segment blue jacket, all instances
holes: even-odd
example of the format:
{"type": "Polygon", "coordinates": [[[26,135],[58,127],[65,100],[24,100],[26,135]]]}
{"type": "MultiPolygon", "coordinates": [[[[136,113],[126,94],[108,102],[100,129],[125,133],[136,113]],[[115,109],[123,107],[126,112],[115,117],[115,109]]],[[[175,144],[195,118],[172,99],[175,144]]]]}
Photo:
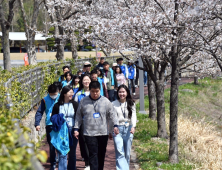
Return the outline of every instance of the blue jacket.
{"type": "Polygon", "coordinates": [[[128,65],[128,79],[134,79],[135,73],[135,66],[133,65],[128,65]]]}
{"type": "Polygon", "coordinates": [[[114,73],[112,68],[109,68],[109,69],[111,73],[111,80],[112,78],[111,82],[112,80],[111,85],[114,86],[115,85],[114,78],[114,73]]]}
{"type": "Polygon", "coordinates": [[[62,75],[60,76],[58,81],[61,82],[65,80],[64,75],[62,75]]]}
{"type": "Polygon", "coordinates": [[[75,95],[79,88],[78,86],[77,88],[73,88],[74,94],[75,95]]]}
{"type": "Polygon", "coordinates": [[[128,78],[128,69],[126,64],[122,64],[124,65],[119,65],[120,68],[125,77],[128,78]]]}
{"type": "Polygon", "coordinates": [[[51,125],[52,125],[52,121],[51,123],[50,119],[52,111],[52,109],[55,103],[57,103],[57,102],[59,98],[60,94],[58,94],[58,97],[54,100],[51,98],[49,94],[47,96],[43,98],[39,107],[36,113],[35,118],[35,127],[40,125],[40,122],[45,111],[46,115],[46,119],[45,120],[46,126],[51,125]]]}
{"type": "Polygon", "coordinates": [[[97,77],[99,84],[100,82],[100,95],[103,96],[104,96],[103,84],[103,80],[102,79],[98,77],[98,79],[97,77]]]}
{"type": "Polygon", "coordinates": [[[64,114],[56,114],[51,117],[52,124],[53,124],[51,133],[50,134],[51,138],[51,142],[54,147],[63,155],[67,155],[67,154],[70,150],[70,145],[72,142],[72,138],[69,137],[70,134],[69,131],[67,124],[64,117],[64,114]]]}
{"type": "MultiPolygon", "coordinates": [[[[82,94],[78,95],[78,103],[80,103],[81,99],[85,97],[86,96],[84,90],[84,89],[80,91],[81,93],[82,94]]],[[[77,93],[76,92],[76,94],[77,94],[77,93]]]]}
{"type": "MultiPolygon", "coordinates": [[[[68,84],[67,80],[63,80],[65,81],[62,81],[62,87],[66,86],[68,84]]],[[[72,82],[72,80],[70,80],[69,84],[73,83],[72,82]]]]}

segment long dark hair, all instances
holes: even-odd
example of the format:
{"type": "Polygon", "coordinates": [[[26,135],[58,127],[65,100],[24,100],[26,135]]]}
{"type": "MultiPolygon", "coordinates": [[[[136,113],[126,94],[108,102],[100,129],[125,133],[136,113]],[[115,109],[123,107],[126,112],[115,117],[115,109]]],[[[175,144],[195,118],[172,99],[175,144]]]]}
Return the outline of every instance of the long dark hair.
{"type": "Polygon", "coordinates": [[[116,66],[115,73],[116,74],[117,74],[116,70],[118,67],[120,71],[118,74],[121,74],[122,72],[121,68],[119,67],[121,66],[116,66]]]}
{"type": "Polygon", "coordinates": [[[104,74],[102,70],[98,68],[95,68],[96,71],[100,71],[100,75],[98,75],[98,77],[103,78],[104,76],[104,74]]]}
{"type": "Polygon", "coordinates": [[[74,86],[75,84],[75,79],[78,79],[76,78],[80,79],[80,76],[76,75],[74,75],[72,79],[71,85],[74,86]]]}
{"type": "Polygon", "coordinates": [[[64,86],[62,89],[58,102],[59,105],[63,105],[64,103],[64,95],[67,94],[70,90],[74,90],[73,89],[72,87],[68,85],[69,86],[64,86]]]}
{"type": "Polygon", "coordinates": [[[73,76],[71,72],[69,71],[65,73],[64,76],[67,80],[68,73],[71,77],[70,82],[72,80],[73,76]]]}
{"type": "Polygon", "coordinates": [[[131,119],[132,115],[132,107],[133,107],[135,102],[134,101],[132,98],[131,93],[130,95],[130,91],[126,85],[123,84],[119,86],[117,92],[117,99],[119,100],[120,99],[118,94],[120,89],[123,88],[126,90],[127,94],[126,98],[127,106],[128,114],[128,118],[131,119]]]}
{"type": "Polygon", "coordinates": [[[83,80],[85,76],[88,76],[90,80],[91,79],[90,76],[90,74],[82,74],[79,82],[79,88],[77,92],[81,91],[84,87],[83,86],[83,80]]]}

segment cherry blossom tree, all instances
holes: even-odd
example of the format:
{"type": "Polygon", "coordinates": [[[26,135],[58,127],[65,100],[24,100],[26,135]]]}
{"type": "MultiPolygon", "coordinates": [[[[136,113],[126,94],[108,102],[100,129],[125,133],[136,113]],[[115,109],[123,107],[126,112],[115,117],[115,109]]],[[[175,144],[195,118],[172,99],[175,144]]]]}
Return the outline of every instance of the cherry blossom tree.
{"type": "MultiPolygon", "coordinates": [[[[215,64],[215,59],[217,60],[214,55],[209,56],[206,54],[217,54],[218,61],[220,57],[218,57],[221,45],[221,28],[219,23],[221,14],[221,0],[159,0],[92,0],[86,10],[86,6],[82,7],[85,11],[74,18],[68,20],[60,19],[57,24],[65,30],[70,27],[74,28],[91,27],[93,33],[88,33],[83,37],[89,39],[96,38],[98,45],[110,48],[114,51],[122,51],[129,48],[134,48],[134,59],[141,57],[144,64],[143,68],[137,67],[148,72],[149,76],[155,84],[156,91],[157,107],[158,136],[166,138],[167,136],[165,117],[164,90],[164,81],[168,77],[164,75],[167,66],[170,65],[171,69],[170,75],[171,79],[170,102],[170,135],[169,158],[170,162],[174,163],[178,163],[178,132],[177,128],[178,106],[178,98],[179,72],[190,70],[195,67],[195,72],[213,74],[218,68],[215,64]]],[[[60,1],[64,6],[64,1],[60,1]]],[[[73,4],[77,4],[74,0],[73,4]]]]}
{"type": "Polygon", "coordinates": [[[83,29],[87,27],[85,23],[86,23],[88,19],[87,18],[86,19],[88,6],[90,5],[90,1],[82,0],[44,0],[44,3],[49,14],[51,20],[50,25],[51,26],[55,27],[55,34],[54,36],[56,40],[57,52],[56,56],[57,60],[61,60],[64,59],[64,47],[68,39],[69,40],[70,40],[72,44],[72,48],[73,58],[77,58],[77,38],[73,31],[79,30],[81,33],[82,29],[83,29]]]}
{"type": "Polygon", "coordinates": [[[31,65],[33,65],[37,64],[36,50],[35,43],[35,37],[37,30],[37,25],[36,27],[37,21],[37,19],[42,1],[38,0],[34,0],[33,3],[33,10],[31,22],[28,21],[26,12],[25,12],[23,0],[19,0],[19,2],[21,9],[23,19],[25,27],[25,32],[27,40],[26,46],[27,50],[28,58],[30,66],[31,65]]]}
{"type": "Polygon", "coordinates": [[[10,71],[11,71],[11,67],[10,52],[9,37],[9,33],[12,22],[14,16],[14,12],[16,0],[11,0],[7,1],[3,0],[0,0],[0,21],[2,33],[2,41],[3,53],[4,69],[10,71]]]}
{"type": "MultiPolygon", "coordinates": [[[[170,136],[169,159],[172,163],[176,163],[179,161],[178,156],[178,139],[177,127],[178,105],[178,97],[179,75],[181,69],[184,69],[194,64],[198,65],[201,57],[206,57],[206,55],[195,55],[199,50],[203,50],[203,47],[207,44],[200,37],[199,31],[204,29],[211,33],[212,31],[208,24],[215,26],[217,22],[213,22],[209,18],[209,8],[213,8],[213,6],[220,5],[220,2],[211,0],[209,1],[199,0],[193,1],[173,0],[169,1],[165,0],[137,0],[133,1],[127,0],[123,0],[107,1],[93,1],[91,7],[93,19],[92,22],[95,34],[103,43],[108,44],[113,48],[117,50],[122,50],[129,47],[135,47],[138,49],[136,53],[141,56],[144,64],[144,68],[140,68],[147,71],[149,75],[155,83],[157,96],[157,114],[158,126],[161,124],[162,128],[158,127],[158,135],[161,130],[160,137],[164,137],[166,134],[165,127],[165,110],[163,93],[164,89],[163,83],[165,79],[164,76],[164,72],[168,63],[171,65],[171,80],[170,103],[170,136]],[[191,62],[193,57],[197,58],[195,62],[191,62]],[[152,65],[154,65],[154,70],[152,69],[152,65]]],[[[211,68],[215,71],[215,66],[211,68]]],[[[210,63],[201,63],[205,65],[210,63]]]]}

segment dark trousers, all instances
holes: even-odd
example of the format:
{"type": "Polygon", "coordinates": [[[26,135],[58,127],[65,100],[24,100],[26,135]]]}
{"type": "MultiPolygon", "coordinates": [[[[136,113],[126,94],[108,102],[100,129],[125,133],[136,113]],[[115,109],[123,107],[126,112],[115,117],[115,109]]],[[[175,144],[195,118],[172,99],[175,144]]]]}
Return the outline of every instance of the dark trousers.
{"type": "Polygon", "coordinates": [[[108,139],[108,135],[103,135],[105,136],[85,136],[85,140],[89,151],[89,158],[90,170],[103,170],[104,166],[104,162],[105,158],[106,150],[108,139]]]}
{"type": "Polygon", "coordinates": [[[117,95],[118,95],[116,90],[115,92],[114,90],[114,101],[117,100],[117,95]]]}
{"type": "Polygon", "coordinates": [[[73,144],[74,145],[70,146],[70,150],[68,154],[69,158],[68,156],[68,170],[76,170],[76,149],[78,141],[79,140],[74,137],[74,128],[70,128],[73,140],[73,144]]]}
{"type": "Polygon", "coordinates": [[[108,93],[110,102],[114,101],[114,89],[110,90],[108,90],[108,93]]]}
{"type": "Polygon", "coordinates": [[[50,132],[52,131],[52,125],[48,125],[47,127],[46,125],[46,131],[47,141],[49,145],[50,157],[51,169],[55,169],[53,168],[56,164],[56,156],[55,147],[52,145],[51,140],[50,132]]]}
{"type": "Polygon", "coordinates": [[[80,126],[79,135],[79,140],[80,150],[82,158],[84,158],[85,164],[85,166],[89,166],[89,152],[86,144],[84,135],[83,134],[83,125],[80,126]]]}
{"type": "Polygon", "coordinates": [[[135,90],[134,79],[128,79],[128,87],[131,93],[131,89],[132,89],[132,93],[135,93],[135,90]]]}

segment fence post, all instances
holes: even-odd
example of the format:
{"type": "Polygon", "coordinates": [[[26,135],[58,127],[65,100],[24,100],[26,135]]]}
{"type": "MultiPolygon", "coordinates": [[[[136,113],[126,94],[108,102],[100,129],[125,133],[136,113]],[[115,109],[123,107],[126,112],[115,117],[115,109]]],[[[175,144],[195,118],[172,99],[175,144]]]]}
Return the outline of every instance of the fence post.
{"type": "Polygon", "coordinates": [[[9,111],[13,105],[11,98],[11,95],[8,91],[8,83],[4,83],[4,86],[6,91],[5,95],[6,97],[6,101],[5,105],[6,103],[6,107],[9,111]]]}
{"type": "MultiPolygon", "coordinates": [[[[146,114],[144,100],[144,72],[143,70],[139,70],[139,94],[140,100],[139,98],[140,104],[140,109],[139,113],[146,114]]],[[[141,56],[139,59],[139,66],[143,68],[143,64],[141,56]]]]}

